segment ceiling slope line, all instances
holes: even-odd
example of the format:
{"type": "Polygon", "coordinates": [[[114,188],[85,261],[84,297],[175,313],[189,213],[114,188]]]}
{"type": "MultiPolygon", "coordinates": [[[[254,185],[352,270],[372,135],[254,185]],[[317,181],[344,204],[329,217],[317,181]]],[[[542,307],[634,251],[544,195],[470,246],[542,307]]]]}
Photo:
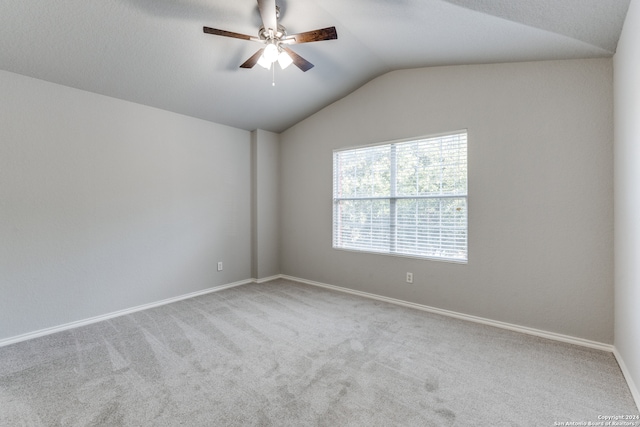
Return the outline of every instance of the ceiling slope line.
{"type": "MultiPolygon", "coordinates": [[[[601,31],[599,28],[595,28],[583,25],[579,26],[568,23],[568,19],[563,19],[563,14],[558,14],[558,17],[553,20],[538,18],[539,21],[547,23],[546,27],[534,22],[536,19],[532,17],[525,21],[523,17],[514,16],[516,13],[509,14],[506,7],[500,7],[500,2],[473,1],[465,0],[441,0],[441,1],[463,9],[471,11],[505,21],[510,22],[550,34],[558,36],[581,43],[583,46],[587,46],[600,51],[605,55],[613,55],[615,52],[620,31],[613,33],[618,35],[605,42],[602,36],[597,37],[601,42],[596,44],[586,39],[585,35],[601,31]],[[572,30],[559,31],[560,27],[572,29],[572,30]],[[586,34],[580,27],[584,28],[587,27],[589,31],[586,34]],[[486,9],[491,7],[496,8],[492,11],[486,9]],[[580,38],[580,31],[585,34],[580,38]],[[548,28],[553,26],[557,28],[548,28]]],[[[618,3],[622,5],[627,4],[619,12],[624,16],[628,7],[628,0],[620,0],[618,3]]],[[[520,8],[514,9],[514,6],[509,3],[511,10],[516,10],[525,15],[520,8]]],[[[522,4],[529,4],[529,2],[525,2],[522,4]]]]}

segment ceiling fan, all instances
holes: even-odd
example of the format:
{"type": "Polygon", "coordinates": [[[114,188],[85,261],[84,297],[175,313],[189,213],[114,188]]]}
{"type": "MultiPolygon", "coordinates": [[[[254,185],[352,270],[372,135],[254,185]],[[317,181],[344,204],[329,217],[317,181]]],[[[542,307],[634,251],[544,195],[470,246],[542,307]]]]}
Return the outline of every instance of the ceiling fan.
{"type": "Polygon", "coordinates": [[[293,63],[300,69],[305,72],[311,69],[314,65],[293,51],[288,45],[327,40],[338,39],[335,26],[291,35],[287,34],[285,27],[278,23],[279,9],[276,5],[274,0],[257,0],[259,10],[263,25],[259,29],[257,37],[237,33],[203,26],[204,33],[258,42],[265,45],[240,66],[240,68],[252,68],[257,64],[269,69],[277,61],[283,69],[293,63]]]}

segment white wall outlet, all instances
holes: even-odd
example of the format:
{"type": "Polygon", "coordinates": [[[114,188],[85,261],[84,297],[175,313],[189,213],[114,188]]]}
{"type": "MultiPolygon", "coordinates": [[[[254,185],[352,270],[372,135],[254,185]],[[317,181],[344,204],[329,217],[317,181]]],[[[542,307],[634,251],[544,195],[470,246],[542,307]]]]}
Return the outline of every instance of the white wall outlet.
{"type": "Polygon", "coordinates": [[[407,272],[406,275],[406,282],[411,284],[412,282],[413,284],[413,273],[409,272],[407,272]]]}
{"type": "Polygon", "coordinates": [[[217,271],[222,271],[223,269],[223,262],[221,261],[217,263],[217,271]]]}

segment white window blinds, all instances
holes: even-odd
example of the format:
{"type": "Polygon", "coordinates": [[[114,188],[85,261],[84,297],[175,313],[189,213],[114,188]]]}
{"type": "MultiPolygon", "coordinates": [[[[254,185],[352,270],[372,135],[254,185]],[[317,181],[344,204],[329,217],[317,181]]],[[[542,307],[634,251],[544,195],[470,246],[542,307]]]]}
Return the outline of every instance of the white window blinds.
{"type": "Polygon", "coordinates": [[[446,135],[338,151],[334,152],[333,181],[333,248],[461,261],[467,261],[467,133],[464,131],[446,135]]]}

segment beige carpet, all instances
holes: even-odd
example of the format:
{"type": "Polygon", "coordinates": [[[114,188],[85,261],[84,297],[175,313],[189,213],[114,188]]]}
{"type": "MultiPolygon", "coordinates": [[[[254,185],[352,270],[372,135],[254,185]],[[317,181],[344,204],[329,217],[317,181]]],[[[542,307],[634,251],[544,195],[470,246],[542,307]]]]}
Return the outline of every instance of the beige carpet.
{"type": "Polygon", "coordinates": [[[528,336],[311,286],[280,280],[264,284],[245,285],[33,340],[0,348],[0,426],[180,426],[552,426],[557,422],[598,422],[600,416],[638,413],[627,386],[612,354],[528,336]]]}

